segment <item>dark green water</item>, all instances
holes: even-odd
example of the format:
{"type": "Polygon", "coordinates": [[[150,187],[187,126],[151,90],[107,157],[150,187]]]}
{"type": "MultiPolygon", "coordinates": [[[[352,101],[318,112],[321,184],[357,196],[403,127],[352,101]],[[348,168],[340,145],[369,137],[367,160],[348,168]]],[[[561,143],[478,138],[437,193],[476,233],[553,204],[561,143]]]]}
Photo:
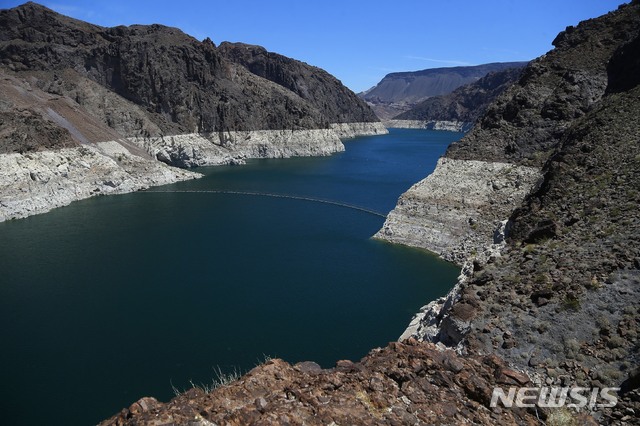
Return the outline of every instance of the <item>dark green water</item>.
{"type": "Polygon", "coordinates": [[[433,170],[438,157],[462,134],[413,130],[393,130],[390,135],[355,139],[346,143],[346,152],[329,157],[255,161],[244,167],[203,168],[204,179],[155,188],[147,192],[88,199],[43,215],[0,224],[0,370],[2,374],[1,423],[8,425],[84,425],[98,423],[141,397],[151,395],[165,401],[173,397],[172,385],[184,390],[194,383],[210,383],[214,369],[247,371],[269,355],[293,362],[313,360],[328,368],[340,359],[358,360],[371,349],[396,339],[421,305],[448,292],[459,271],[427,253],[369,239],[383,225],[383,217],[335,205],[295,199],[220,193],[150,193],[159,190],[226,190],[272,193],[333,200],[385,213],[392,209],[399,195],[433,170]]]}

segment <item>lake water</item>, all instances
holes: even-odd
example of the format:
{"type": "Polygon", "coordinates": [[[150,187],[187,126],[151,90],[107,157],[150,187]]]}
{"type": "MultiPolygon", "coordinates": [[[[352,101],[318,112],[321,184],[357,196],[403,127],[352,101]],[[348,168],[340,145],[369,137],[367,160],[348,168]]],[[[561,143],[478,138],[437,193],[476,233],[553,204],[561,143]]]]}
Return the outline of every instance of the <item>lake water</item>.
{"type": "Polygon", "coordinates": [[[358,360],[373,348],[397,339],[419,307],[447,292],[454,283],[459,269],[425,252],[369,239],[382,226],[384,218],[365,211],[312,200],[317,199],[353,205],[385,214],[393,208],[400,194],[431,171],[449,143],[462,137],[460,133],[393,129],[389,135],[347,140],[346,152],[327,157],[252,161],[247,165],[199,169],[206,177],[137,193],[88,199],[43,215],[0,224],[0,354],[2,423],[9,425],[93,425],[143,396],[153,396],[165,401],[173,396],[172,386],[183,390],[193,383],[210,383],[215,369],[247,371],[268,357],[279,357],[293,363],[310,359],[330,368],[339,359],[358,360]],[[264,196],[258,194],[292,195],[301,199],[264,196]],[[235,191],[236,193],[156,191],[235,191]]]}

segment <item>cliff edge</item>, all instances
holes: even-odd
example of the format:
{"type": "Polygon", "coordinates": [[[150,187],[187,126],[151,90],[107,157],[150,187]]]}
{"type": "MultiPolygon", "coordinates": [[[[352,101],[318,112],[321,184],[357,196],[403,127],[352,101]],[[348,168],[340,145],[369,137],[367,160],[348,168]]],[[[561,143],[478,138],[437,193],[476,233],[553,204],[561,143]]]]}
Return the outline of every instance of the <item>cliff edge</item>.
{"type": "Polygon", "coordinates": [[[334,369],[324,369],[312,362],[303,362],[293,366],[281,360],[271,360],[255,368],[238,380],[211,390],[196,388],[187,391],[167,403],[162,403],[152,398],[143,398],[109,419],[102,422],[100,426],[123,425],[187,424],[196,426],[270,424],[317,425],[357,424],[362,425],[397,424],[442,424],[444,419],[453,424],[509,424],[532,425],[538,424],[534,413],[523,409],[505,410],[499,413],[489,409],[493,386],[529,385],[529,378],[510,368],[495,356],[479,356],[461,357],[451,350],[442,351],[433,345],[410,340],[403,343],[392,343],[386,348],[374,350],[360,362],[339,361],[334,369]]]}
{"type": "Polygon", "coordinates": [[[530,375],[537,384],[591,388],[620,387],[615,408],[593,410],[600,424],[636,424],[638,408],[638,316],[640,309],[640,260],[638,198],[640,159],[640,93],[639,89],[640,3],[634,2],[606,15],[566,29],[554,41],[555,49],[527,66],[518,82],[495,101],[468,135],[450,147],[433,174],[404,193],[377,237],[428,249],[463,266],[463,274],[449,295],[424,307],[401,337],[442,343],[462,353],[493,353],[530,375]]]}

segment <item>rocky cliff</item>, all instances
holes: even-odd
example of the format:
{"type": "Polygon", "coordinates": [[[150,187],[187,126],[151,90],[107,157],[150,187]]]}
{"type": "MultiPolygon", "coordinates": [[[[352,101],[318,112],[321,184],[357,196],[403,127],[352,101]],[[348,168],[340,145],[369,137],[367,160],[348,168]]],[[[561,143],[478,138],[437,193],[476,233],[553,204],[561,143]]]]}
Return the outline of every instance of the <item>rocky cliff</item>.
{"type": "Polygon", "coordinates": [[[593,412],[602,424],[638,424],[639,401],[637,365],[639,361],[640,259],[638,199],[640,160],[640,93],[639,89],[640,3],[634,2],[604,16],[569,27],[554,40],[555,49],[527,66],[520,80],[496,100],[466,137],[451,146],[433,174],[404,194],[377,237],[429,249],[463,265],[463,275],[448,296],[424,307],[403,336],[453,345],[461,353],[494,353],[526,372],[538,383],[556,386],[621,387],[617,407],[593,412]],[[510,186],[506,199],[500,192],[510,186]]]}
{"type": "MultiPolygon", "coordinates": [[[[164,134],[193,132],[202,133],[231,130],[267,130],[327,128],[329,123],[377,121],[369,109],[351,92],[324,71],[279,55],[271,55],[274,73],[265,72],[257,79],[259,67],[251,67],[251,73],[244,66],[246,56],[234,55],[230,44],[218,49],[209,39],[200,42],[177,29],[158,25],[103,28],[62,16],[36,4],[30,3],[18,8],[3,11],[0,16],[1,32],[0,59],[3,65],[16,72],[44,71],[52,78],[49,84],[63,87],[66,81],[52,75],[69,69],[76,72],[79,78],[87,78],[141,107],[164,134]],[[329,101],[339,106],[335,111],[325,106],[329,101]],[[310,96],[300,96],[309,85],[310,96]]],[[[139,133],[126,136],[136,136],[146,131],[153,134],[152,129],[136,129],[139,133]]]]}
{"type": "Polygon", "coordinates": [[[409,110],[394,117],[391,123],[386,123],[388,127],[432,128],[436,129],[444,123],[451,123],[450,126],[455,126],[456,130],[462,131],[469,130],[478,118],[482,116],[491,103],[520,77],[522,67],[515,67],[490,73],[475,82],[460,87],[448,94],[432,97],[419,103],[409,110]]]}
{"type": "MultiPolygon", "coordinates": [[[[496,182],[496,173],[488,172],[481,178],[477,173],[469,184],[475,188],[472,193],[452,184],[451,191],[422,182],[416,185],[401,197],[398,207],[389,217],[396,221],[399,215],[405,217],[408,223],[426,223],[425,233],[437,233],[449,241],[446,249],[433,248],[436,252],[448,258],[455,252],[461,260],[492,242],[494,231],[501,223],[494,217],[496,204],[503,205],[503,219],[507,219],[530,189],[537,185],[537,178],[530,173],[533,168],[539,170],[557,147],[566,130],[578,119],[597,107],[605,94],[611,76],[607,68],[610,60],[618,55],[617,51],[633,40],[637,31],[637,16],[623,8],[619,13],[608,15],[604,18],[587,21],[576,27],[570,27],[553,41],[557,47],[545,55],[531,62],[522,72],[521,78],[489,106],[485,114],[465,137],[450,146],[445,155],[448,165],[456,162],[459,166],[447,168],[451,171],[441,176],[437,169],[438,182],[455,181],[459,173],[466,173],[466,169],[477,169],[474,162],[483,162],[489,170],[500,163],[509,167],[500,169],[510,172],[510,182],[496,182]],[[419,190],[428,194],[432,187],[434,191],[447,192],[447,196],[429,203],[429,210],[424,212],[404,211],[404,202],[419,190]],[[469,224],[464,231],[458,226],[448,226],[436,211],[451,211],[469,224]],[[493,195],[505,185],[518,188],[519,197],[513,197],[505,204],[493,195]],[[463,243],[469,237],[476,239],[482,234],[485,242],[472,245],[463,243]],[[484,198],[482,203],[470,199],[484,198]]],[[[388,222],[378,236],[392,240],[403,233],[402,227],[392,227],[388,222]]],[[[415,245],[423,245],[420,238],[415,238],[415,245]]]]}
{"type": "MultiPolygon", "coordinates": [[[[53,208],[66,205],[73,201],[97,195],[129,192],[158,185],[199,177],[199,174],[171,167],[159,161],[123,137],[89,109],[81,107],[72,97],[55,94],[39,88],[40,80],[23,75],[18,75],[0,70],[0,221],[24,217],[48,211],[53,208]]],[[[126,101],[111,94],[96,84],[89,81],[83,81],[84,94],[93,92],[95,97],[102,95],[101,107],[114,110],[123,104],[129,107],[123,114],[131,113],[132,120],[145,116],[126,101]]]]}
{"type": "MultiPolygon", "coordinates": [[[[295,60],[267,52],[263,48],[233,45],[215,46],[209,39],[199,41],[174,28],[157,25],[106,28],[69,18],[31,2],[16,8],[0,12],[0,155],[25,155],[32,152],[69,148],[66,155],[80,161],[81,154],[74,154],[81,145],[93,148],[100,142],[115,142],[130,154],[141,159],[149,170],[163,167],[157,161],[179,167],[236,163],[242,163],[246,158],[327,155],[344,149],[340,139],[365,134],[377,134],[387,132],[367,105],[328,73],[295,60]]],[[[6,187],[0,200],[1,218],[19,217],[47,210],[44,203],[29,204],[29,192],[20,191],[17,182],[29,176],[28,168],[17,165],[35,162],[38,156],[31,156],[29,162],[16,161],[10,174],[21,178],[0,183],[6,187]],[[4,209],[8,202],[14,207],[4,209]]],[[[198,175],[162,168],[170,180],[146,179],[144,184],[129,182],[119,187],[121,191],[198,175]]],[[[45,187],[52,206],[64,204],[75,197],[60,195],[58,202],[52,185],[45,187]]],[[[75,181],[61,175],[55,187],[75,186],[75,181]]],[[[87,189],[90,194],[110,192],[98,185],[87,189]]],[[[33,182],[26,182],[20,188],[33,188],[33,182]]],[[[88,191],[76,191],[78,198],[83,198],[88,191]]],[[[95,155],[107,155],[97,148],[95,155]]]]}
{"type": "Polygon", "coordinates": [[[379,121],[371,109],[355,94],[345,87],[333,76],[321,69],[266,50],[262,47],[240,43],[223,42],[217,50],[220,54],[232,62],[243,66],[252,73],[286,88],[316,106],[331,123],[370,123],[379,121]]]}
{"type": "Polygon", "coordinates": [[[401,72],[388,74],[375,86],[359,95],[372,106],[378,117],[385,120],[390,119],[412,108],[428,98],[449,94],[457,88],[477,81],[489,73],[516,67],[522,67],[527,63],[517,62],[510,63],[494,63],[475,66],[437,68],[411,72],[401,72]]]}

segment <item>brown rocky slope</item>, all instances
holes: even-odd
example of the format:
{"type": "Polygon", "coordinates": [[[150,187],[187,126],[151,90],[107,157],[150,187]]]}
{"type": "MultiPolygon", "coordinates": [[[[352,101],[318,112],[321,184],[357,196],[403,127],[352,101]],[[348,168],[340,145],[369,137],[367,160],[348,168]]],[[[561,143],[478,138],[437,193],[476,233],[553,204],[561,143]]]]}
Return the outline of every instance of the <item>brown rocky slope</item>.
{"type": "Polygon", "coordinates": [[[509,368],[495,356],[460,357],[450,350],[442,351],[431,345],[411,340],[403,343],[393,343],[383,349],[376,349],[359,363],[339,361],[334,369],[324,370],[314,363],[306,362],[292,366],[278,359],[269,361],[257,367],[238,380],[207,393],[198,388],[192,389],[164,404],[152,398],[143,398],[100,425],[164,425],[168,424],[201,425],[251,425],[266,424],[301,425],[452,424],[538,424],[535,413],[523,409],[497,410],[489,408],[493,386],[528,385],[528,377],[509,368]]]}

